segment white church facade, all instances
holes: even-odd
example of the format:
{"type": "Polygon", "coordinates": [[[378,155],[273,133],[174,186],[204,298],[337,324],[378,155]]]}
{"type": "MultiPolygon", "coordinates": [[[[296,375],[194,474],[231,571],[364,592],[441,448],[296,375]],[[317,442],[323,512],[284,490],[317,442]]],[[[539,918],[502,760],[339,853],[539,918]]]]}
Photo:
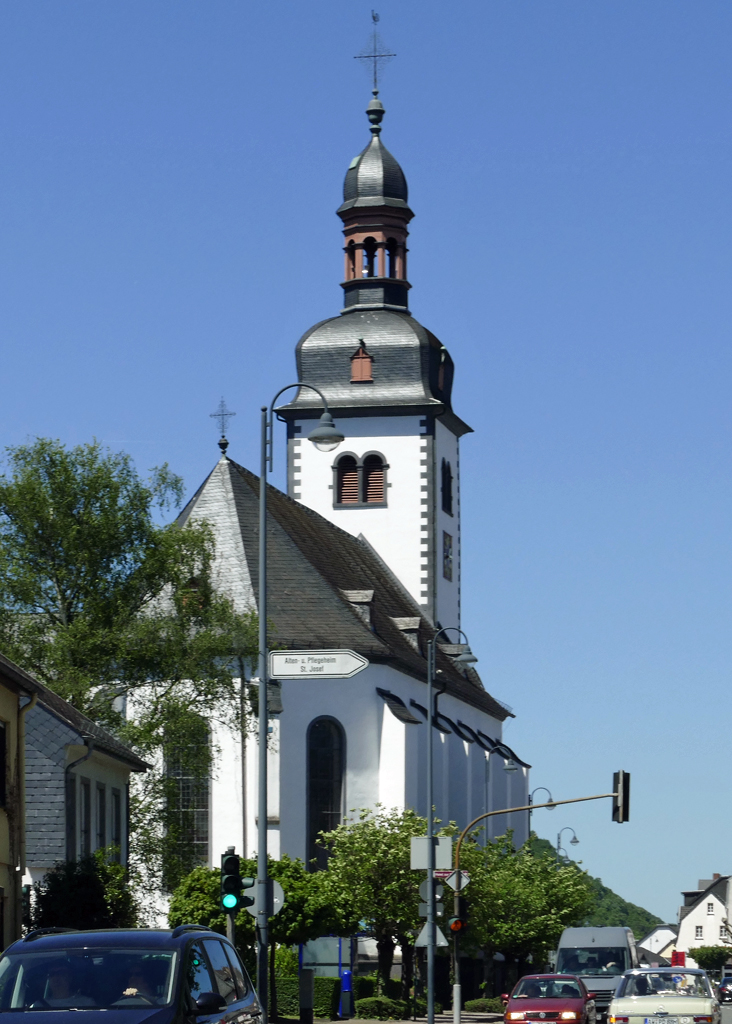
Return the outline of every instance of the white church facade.
{"type": "MultiPolygon", "coordinates": [[[[316,835],[346,820],[353,809],[409,807],[426,816],[427,645],[437,628],[461,626],[460,438],[471,430],[451,409],[453,362],[444,345],[410,315],[406,263],[409,210],[405,175],[380,140],[383,108],[376,95],[367,108],[373,138],[348,169],[340,213],[345,235],[344,309],[306,332],[296,348],[298,380],[321,390],[345,439],[336,452],[319,452],[306,438],[322,409],[316,394],[304,388],[277,410],[288,430],[288,495],[272,487],[268,494],[268,613],[277,646],[293,650],[351,648],[369,661],[369,667],[351,679],[282,681],[281,704],[272,707],[269,761],[268,851],[323,863],[316,835]]],[[[439,647],[434,751],[436,815],[462,826],[485,811],[527,804],[530,766],[503,742],[501,727],[512,711],[486,691],[476,671],[456,664],[452,647],[439,647]]],[[[258,478],[224,454],[179,518],[181,523],[205,519],[216,539],[216,581],[240,611],[258,609],[258,478]]],[[[218,730],[213,733],[219,756],[206,799],[198,844],[213,867],[229,845],[251,857],[257,848],[257,738],[218,730]]],[[[492,837],[512,828],[517,845],[528,837],[528,814],[519,812],[492,817],[487,832],[492,837]]]]}

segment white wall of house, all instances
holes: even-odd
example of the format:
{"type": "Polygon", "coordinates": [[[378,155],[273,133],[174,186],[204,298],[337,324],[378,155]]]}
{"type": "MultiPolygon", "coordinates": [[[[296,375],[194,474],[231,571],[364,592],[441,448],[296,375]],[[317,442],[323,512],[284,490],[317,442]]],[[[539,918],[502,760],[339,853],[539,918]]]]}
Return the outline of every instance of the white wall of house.
{"type": "MultiPolygon", "coordinates": [[[[676,948],[680,951],[685,951],[693,957],[694,947],[725,944],[726,931],[724,931],[724,923],[727,917],[727,909],[724,903],[717,897],[713,895],[705,895],[701,901],[686,914],[680,922],[676,948]]],[[[730,951],[732,955],[732,945],[730,951]]]]}

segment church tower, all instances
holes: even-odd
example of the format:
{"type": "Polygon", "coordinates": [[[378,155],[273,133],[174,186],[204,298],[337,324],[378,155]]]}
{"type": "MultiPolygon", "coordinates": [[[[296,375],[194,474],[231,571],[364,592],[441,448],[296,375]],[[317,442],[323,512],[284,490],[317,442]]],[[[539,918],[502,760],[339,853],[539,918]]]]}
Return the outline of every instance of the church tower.
{"type": "Polygon", "coordinates": [[[318,323],[302,336],[296,350],[298,380],[321,389],[345,440],[335,452],[321,453],[305,440],[321,410],[317,394],[305,389],[277,412],[288,424],[288,494],[355,536],[363,536],[428,616],[445,626],[460,625],[460,488],[459,437],[471,430],[451,409],[454,364],[443,344],[411,316],[408,306],[407,241],[411,212],[404,172],[380,139],[384,109],[376,90],[367,110],[372,140],[352,161],[345,176],[343,204],[338,209],[345,238],[344,306],[339,315],[318,323]]]}

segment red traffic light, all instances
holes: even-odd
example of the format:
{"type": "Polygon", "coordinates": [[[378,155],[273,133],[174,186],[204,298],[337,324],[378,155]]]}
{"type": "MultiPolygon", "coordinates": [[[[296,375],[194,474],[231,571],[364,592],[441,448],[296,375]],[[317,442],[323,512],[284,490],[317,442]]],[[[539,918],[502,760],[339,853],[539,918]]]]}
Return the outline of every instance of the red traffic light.
{"type": "Polygon", "coordinates": [[[448,929],[453,935],[463,933],[467,927],[467,923],[462,917],[451,917],[448,922],[448,929]]]}

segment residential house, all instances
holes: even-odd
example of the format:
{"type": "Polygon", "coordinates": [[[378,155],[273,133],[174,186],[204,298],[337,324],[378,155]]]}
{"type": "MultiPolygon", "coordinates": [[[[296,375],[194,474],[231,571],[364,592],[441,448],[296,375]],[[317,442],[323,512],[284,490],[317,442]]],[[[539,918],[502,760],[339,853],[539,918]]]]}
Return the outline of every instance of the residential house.
{"type": "Polygon", "coordinates": [[[730,897],[730,875],[713,874],[712,879],[699,880],[697,889],[682,892],[684,902],[679,911],[679,923],[676,949],[687,953],[687,964],[693,959],[693,951],[700,946],[706,946],[730,944],[730,951],[732,955],[732,934],[729,929],[728,912],[730,897]]]}

